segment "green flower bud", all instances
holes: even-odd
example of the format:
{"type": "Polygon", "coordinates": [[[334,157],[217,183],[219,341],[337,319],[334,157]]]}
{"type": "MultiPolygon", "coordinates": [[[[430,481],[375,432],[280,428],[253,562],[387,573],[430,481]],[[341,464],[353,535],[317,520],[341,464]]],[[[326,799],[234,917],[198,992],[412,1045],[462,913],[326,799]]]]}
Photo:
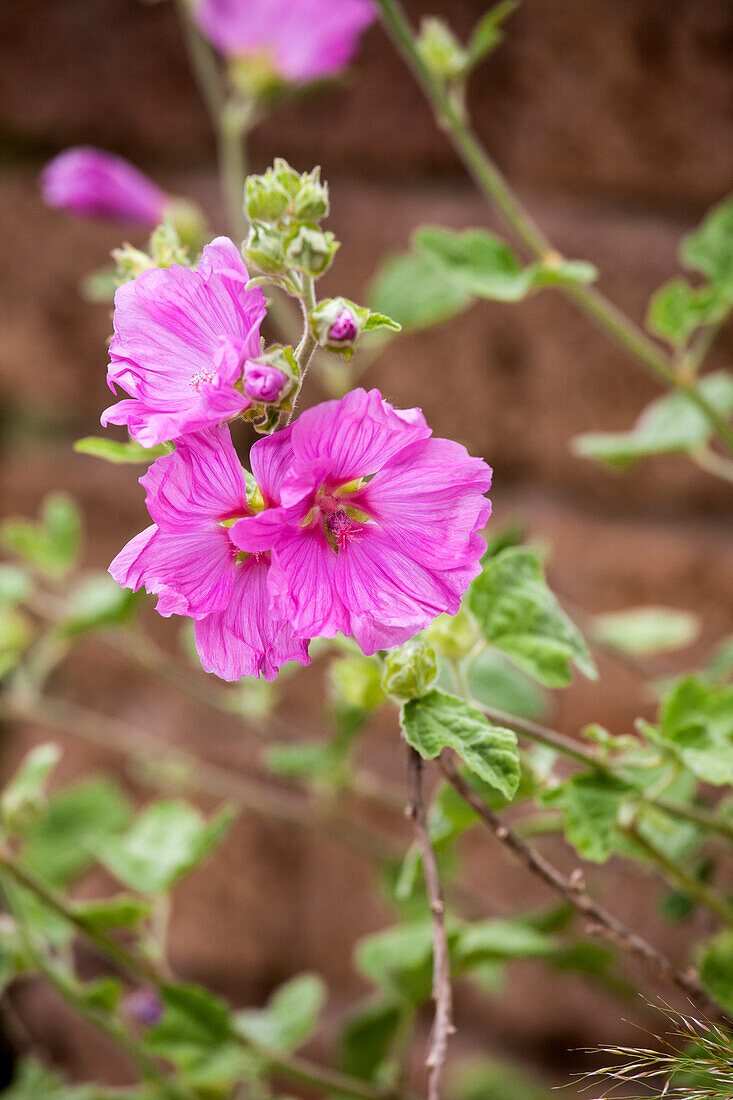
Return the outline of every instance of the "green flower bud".
{"type": "Polygon", "coordinates": [[[296,170],[292,168],[284,158],[278,157],[274,159],[273,171],[280,186],[284,189],[291,199],[294,199],[298,192],[301,185],[302,177],[296,170]]]}
{"type": "Polygon", "coordinates": [[[205,216],[197,204],[185,199],[175,198],[169,205],[166,214],[174,229],[181,247],[186,250],[187,254],[193,254],[199,251],[207,235],[207,229],[205,216]]]}
{"type": "Polygon", "coordinates": [[[428,17],[421,20],[420,33],[417,45],[423,60],[433,72],[445,81],[456,81],[462,78],[468,70],[470,58],[468,53],[461,45],[450,28],[442,19],[428,17]]]}
{"type": "Polygon", "coordinates": [[[361,328],[369,315],[369,311],[344,298],[343,297],[322,300],[310,315],[311,328],[320,346],[333,353],[343,356],[347,361],[352,357],[361,328]]]}
{"type": "Polygon", "coordinates": [[[439,615],[424,632],[424,636],[429,645],[440,655],[450,660],[457,660],[466,656],[473,650],[480,636],[477,625],[472,615],[462,607],[455,616],[444,614],[439,615]]]}
{"type": "Polygon", "coordinates": [[[330,208],[328,190],[328,184],[320,180],[320,167],[316,167],[309,173],[304,174],[300,177],[299,188],[293,200],[292,215],[295,220],[303,222],[316,222],[328,215],[330,208]]]}
{"type": "Polygon", "coordinates": [[[122,248],[114,249],[111,254],[116,266],[116,272],[119,285],[135,278],[144,271],[157,266],[152,257],[148,254],[126,243],[122,248]]]}
{"type": "Polygon", "coordinates": [[[386,699],[382,688],[379,664],[372,658],[357,656],[350,656],[336,660],[331,664],[329,673],[333,691],[340,700],[351,706],[371,710],[382,704],[386,699]]]}
{"type": "Polygon", "coordinates": [[[284,252],[283,235],[279,230],[264,222],[253,220],[244,251],[245,260],[253,264],[263,272],[269,274],[276,274],[284,271],[287,265],[284,252]]]}
{"type": "Polygon", "coordinates": [[[285,88],[285,84],[274,65],[268,50],[250,51],[247,55],[231,58],[228,65],[229,80],[233,89],[239,93],[245,101],[259,101],[275,99],[285,88]]]}
{"type": "Polygon", "coordinates": [[[285,252],[287,264],[313,277],[319,277],[330,267],[339,245],[332,233],[323,231],[314,223],[308,223],[296,227],[290,236],[285,252]]]}
{"type": "Polygon", "coordinates": [[[247,177],[245,188],[245,209],[250,222],[258,221],[263,222],[277,222],[287,211],[291,201],[291,197],[278,179],[273,169],[268,169],[263,175],[247,177]]]}
{"type": "Polygon", "coordinates": [[[388,654],[384,662],[382,677],[382,686],[385,692],[396,701],[405,702],[421,697],[427,693],[437,678],[438,671],[436,654],[422,638],[414,638],[388,654]]]}

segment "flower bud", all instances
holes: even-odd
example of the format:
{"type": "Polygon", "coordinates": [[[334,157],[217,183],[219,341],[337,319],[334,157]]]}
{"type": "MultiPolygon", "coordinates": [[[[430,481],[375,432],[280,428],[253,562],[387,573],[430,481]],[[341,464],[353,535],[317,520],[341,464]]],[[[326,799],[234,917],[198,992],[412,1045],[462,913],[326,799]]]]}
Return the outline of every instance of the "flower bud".
{"type": "Polygon", "coordinates": [[[288,265],[315,278],[324,274],[331,264],[339,245],[332,233],[323,231],[314,223],[306,223],[295,228],[286,247],[285,254],[288,265]]]}
{"type": "Polygon", "coordinates": [[[247,178],[245,188],[245,209],[250,222],[258,221],[263,222],[277,222],[287,211],[291,201],[291,197],[274,170],[270,168],[263,175],[252,175],[247,178]]]}
{"type": "Polygon", "coordinates": [[[300,178],[298,191],[293,200],[292,215],[295,220],[305,222],[315,222],[327,216],[330,208],[327,182],[321,182],[320,175],[320,167],[316,167],[309,173],[303,174],[300,178]]]}
{"type": "Polygon", "coordinates": [[[470,60],[468,52],[462,47],[450,28],[443,20],[428,16],[421,21],[418,49],[424,61],[435,74],[445,81],[456,81],[464,77],[468,69],[470,60]]]}
{"type": "Polygon", "coordinates": [[[347,360],[351,358],[362,327],[370,312],[343,297],[322,300],[309,316],[312,330],[320,346],[333,353],[342,355],[347,360]]]}
{"type": "Polygon", "coordinates": [[[153,988],[140,988],[130,993],[124,998],[123,1009],[128,1018],[147,1027],[157,1024],[163,1016],[164,1006],[158,993],[153,988]]]}
{"type": "Polygon", "coordinates": [[[439,655],[451,660],[457,660],[466,656],[473,650],[480,636],[477,625],[472,615],[462,607],[456,615],[440,614],[425,631],[424,635],[427,641],[439,655]]]}
{"type": "Polygon", "coordinates": [[[413,638],[388,654],[384,662],[382,677],[382,686],[385,692],[396,701],[405,702],[421,697],[427,693],[437,678],[438,670],[435,652],[420,638],[413,638]]]}
{"type": "Polygon", "coordinates": [[[245,363],[244,391],[247,396],[260,403],[275,403],[279,401],[288,383],[288,377],[282,370],[267,363],[260,363],[248,359],[245,363]]]}
{"type": "Polygon", "coordinates": [[[379,665],[374,659],[360,656],[349,656],[337,660],[332,663],[329,671],[331,683],[336,696],[349,706],[370,710],[382,704],[386,699],[382,688],[379,665]]]}
{"type": "Polygon", "coordinates": [[[253,264],[263,272],[269,274],[281,273],[286,267],[282,233],[271,225],[261,221],[253,221],[244,251],[245,260],[253,264]]]}
{"type": "Polygon", "coordinates": [[[244,393],[258,404],[273,404],[281,402],[290,392],[298,375],[298,369],[292,348],[276,345],[271,347],[261,356],[256,359],[246,359],[244,370],[244,393]]]}

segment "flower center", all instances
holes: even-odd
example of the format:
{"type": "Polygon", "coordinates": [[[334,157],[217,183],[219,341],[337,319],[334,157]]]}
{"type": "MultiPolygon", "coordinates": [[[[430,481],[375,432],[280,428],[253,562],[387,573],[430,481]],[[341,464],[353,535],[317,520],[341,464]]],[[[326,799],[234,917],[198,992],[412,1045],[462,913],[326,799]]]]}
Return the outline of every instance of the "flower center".
{"type": "Polygon", "coordinates": [[[331,545],[335,545],[337,552],[342,551],[349,543],[360,537],[360,528],[352,521],[344,507],[338,507],[326,512],[324,516],[324,529],[331,545]]]}
{"type": "Polygon", "coordinates": [[[210,383],[215,381],[218,377],[215,371],[208,368],[202,368],[194,373],[189,380],[189,385],[196,393],[200,392],[201,386],[205,383],[210,383]]]}

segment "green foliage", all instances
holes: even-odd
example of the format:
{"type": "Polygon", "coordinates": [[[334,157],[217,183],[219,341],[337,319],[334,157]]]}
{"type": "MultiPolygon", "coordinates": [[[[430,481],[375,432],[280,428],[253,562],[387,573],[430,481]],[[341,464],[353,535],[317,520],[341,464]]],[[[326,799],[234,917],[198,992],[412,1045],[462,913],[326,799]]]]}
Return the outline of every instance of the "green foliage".
{"type": "Polygon", "coordinates": [[[686,266],[702,273],[714,285],[726,291],[729,296],[733,299],[733,197],[729,197],[708,214],[699,228],[683,240],[680,252],[681,259],[686,266]]]}
{"type": "Polygon", "coordinates": [[[295,977],[275,991],[264,1009],[243,1011],[236,1014],[236,1029],[239,1034],[274,1053],[287,1053],[296,1049],[308,1039],[317,1027],[326,996],[325,983],[316,975],[307,973],[295,977]]]}
{"type": "Polygon", "coordinates": [[[479,21],[472,32],[468,45],[468,52],[471,65],[475,65],[489,54],[500,44],[504,37],[500,26],[506,19],[519,5],[519,0],[503,0],[491,8],[479,21]]]}
{"type": "Polygon", "coordinates": [[[47,495],[42,504],[38,523],[22,518],[12,518],[5,520],[0,529],[0,541],[5,548],[25,560],[39,572],[52,578],[64,577],[75,564],[79,552],[81,539],[81,519],[76,505],[70,497],[61,493],[47,495]]]}
{"type": "Polygon", "coordinates": [[[454,1100],[553,1100],[554,1095],[551,1089],[542,1085],[516,1067],[503,1062],[480,1058],[464,1062],[456,1072],[451,1094],[454,1100]]]}
{"type": "Polygon", "coordinates": [[[51,886],[61,887],[73,881],[93,862],[93,846],[127,826],[131,818],[131,808],[119,789],[109,781],[101,778],[86,780],[58,791],[50,797],[42,815],[23,831],[22,863],[51,886]]]}
{"type": "Polygon", "coordinates": [[[727,310],[727,303],[716,289],[707,286],[695,289],[682,279],[674,279],[662,286],[651,300],[647,317],[647,324],[650,330],[678,348],[684,347],[697,328],[721,319],[727,310]]]}
{"type": "Polygon", "coordinates": [[[387,260],[372,285],[370,293],[370,304],[374,310],[388,313],[405,329],[417,329],[434,325],[464,311],[471,303],[472,297],[465,289],[448,281],[440,264],[432,257],[417,252],[394,256],[387,260]]]}
{"type": "Polygon", "coordinates": [[[468,593],[468,603],[480,626],[486,641],[503,651],[526,672],[548,687],[563,687],[571,681],[570,663],[574,662],[587,677],[596,678],[596,670],[581,634],[561,608],[545,581],[541,555],[538,549],[520,546],[507,548],[484,562],[482,573],[473,583],[468,593]]]}
{"type": "Polygon", "coordinates": [[[84,923],[85,927],[95,932],[123,928],[137,928],[151,915],[152,907],[148,901],[134,896],[117,895],[113,897],[76,902],[73,907],[75,913],[84,923]]]}
{"type": "Polygon", "coordinates": [[[93,630],[121,626],[131,621],[138,601],[136,594],[127,589],[122,589],[109,574],[100,572],[84,575],[68,594],[68,614],[59,626],[59,632],[69,639],[93,630]]]}
{"type": "Polygon", "coordinates": [[[2,1092],[3,1100],[105,1100],[112,1095],[93,1085],[72,1086],[66,1085],[60,1074],[45,1067],[39,1062],[29,1057],[22,1060],[19,1064],[12,1084],[2,1092]]]}
{"type": "MultiPolygon", "coordinates": [[[[614,468],[625,469],[639,459],[666,454],[695,452],[704,446],[713,432],[708,418],[683,393],[673,392],[654,401],[646,408],[632,429],[625,432],[593,432],[576,437],[572,443],[576,454],[601,461],[614,468]]],[[[719,414],[726,419],[733,411],[733,375],[723,370],[708,374],[699,380],[698,389],[719,414]]]]}
{"type": "Polygon", "coordinates": [[[4,826],[12,832],[23,828],[34,821],[41,812],[46,799],[45,789],[47,781],[60,758],[61,752],[57,745],[50,743],[38,745],[28,753],[14,777],[6,787],[0,798],[0,814],[4,826]]]}
{"type": "Polygon", "coordinates": [[[716,1001],[729,1013],[733,1012],[733,931],[729,930],[721,933],[713,939],[709,941],[700,949],[698,962],[701,980],[716,1001]]]}
{"type": "Polygon", "coordinates": [[[334,660],[329,667],[329,677],[332,689],[339,700],[352,707],[372,710],[384,703],[386,698],[381,685],[381,670],[378,662],[372,658],[355,655],[351,655],[334,660]]]}
{"type": "Polygon", "coordinates": [[[598,641],[635,656],[644,656],[683,648],[693,642],[699,634],[700,625],[698,617],[694,613],[663,607],[648,606],[628,609],[623,611],[594,616],[593,633],[598,641]]]}
{"type": "Polygon", "coordinates": [[[547,702],[545,694],[535,683],[500,651],[491,647],[485,647],[469,665],[467,676],[471,696],[478,702],[520,717],[538,719],[546,712],[547,702]]]}
{"type": "Polygon", "coordinates": [[[513,731],[491,724],[479,710],[463,700],[434,689],[423,697],[410,701],[403,706],[401,716],[402,729],[409,744],[426,759],[433,759],[445,748],[452,748],[476,775],[495,788],[508,800],[513,797],[519,784],[520,768],[516,737],[513,731]]]}
{"type": "Polygon", "coordinates": [[[660,726],[658,730],[645,726],[645,732],[657,737],[660,743],[669,750],[700,780],[716,785],[733,784],[733,687],[718,688],[694,676],[687,676],[677,682],[664,700],[660,715],[660,726]]]}
{"type": "Polygon", "coordinates": [[[629,790],[624,782],[601,773],[582,773],[574,776],[565,783],[546,792],[541,798],[542,805],[561,807],[563,813],[565,835],[584,859],[595,862],[605,862],[611,854],[614,847],[614,833],[623,801],[629,790]]]}
{"type": "Polygon", "coordinates": [[[388,998],[371,999],[364,1003],[347,1019],[339,1038],[340,1065],[343,1071],[361,1080],[378,1081],[383,1080],[385,1063],[389,1057],[404,1010],[398,1002],[388,998]]]}
{"type": "Polygon", "coordinates": [[[12,608],[24,602],[32,595],[33,585],[29,576],[22,568],[4,563],[0,563],[0,610],[7,608],[12,608]]]}
{"type": "Polygon", "coordinates": [[[177,800],[161,800],[147,807],[125,832],[98,837],[92,844],[93,853],[122,883],[144,894],[156,894],[168,890],[181,878],[205,859],[220,842],[234,815],[233,810],[225,806],[207,822],[197,811],[185,802],[177,800]]]}
{"type": "Polygon", "coordinates": [[[0,679],[15,668],[21,661],[25,652],[33,640],[34,630],[32,622],[22,611],[10,606],[0,606],[0,679]]]}
{"type": "Polygon", "coordinates": [[[158,458],[172,453],[172,445],[165,443],[147,448],[132,440],[121,442],[102,437],[89,436],[78,440],[74,443],[74,450],[79,453],[99,458],[114,464],[143,464],[148,465],[158,458]]]}

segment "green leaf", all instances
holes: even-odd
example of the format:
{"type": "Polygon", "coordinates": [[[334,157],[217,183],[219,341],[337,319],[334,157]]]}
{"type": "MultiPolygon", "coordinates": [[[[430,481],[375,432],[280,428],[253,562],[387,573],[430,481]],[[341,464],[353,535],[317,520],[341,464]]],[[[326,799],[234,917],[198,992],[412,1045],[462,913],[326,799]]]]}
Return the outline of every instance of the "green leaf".
{"type": "Polygon", "coordinates": [[[544,1086],[532,1076],[525,1073],[518,1067],[490,1059],[477,1058],[463,1063],[451,1094],[454,1100],[552,1100],[556,1095],[549,1086],[544,1086]]]}
{"type": "Polygon", "coordinates": [[[720,320],[726,311],[726,303],[714,288],[706,287],[694,289],[683,279],[674,279],[662,286],[651,300],[647,317],[647,324],[650,330],[676,347],[684,347],[695,330],[702,325],[720,320]]]}
{"type": "Polygon", "coordinates": [[[97,303],[112,303],[116,291],[120,284],[120,276],[116,265],[109,265],[89,273],[81,280],[80,289],[81,296],[88,302],[97,303]]]}
{"type": "Polygon", "coordinates": [[[471,64],[474,65],[484,58],[500,44],[504,37],[500,27],[505,20],[519,5],[519,0],[503,0],[488,11],[479,21],[472,32],[468,45],[468,52],[471,64]]]}
{"type": "Polygon", "coordinates": [[[381,1079],[379,1073],[390,1054],[403,1011],[400,1005],[393,1000],[380,998],[361,1005],[347,1021],[342,1030],[339,1043],[341,1069],[346,1073],[361,1080],[373,1081],[381,1079]]]}
{"type": "Polygon", "coordinates": [[[708,214],[699,228],[683,240],[680,251],[681,260],[687,266],[704,274],[712,283],[726,288],[729,293],[733,293],[733,197],[725,200],[708,214]]]}
{"type": "Polygon", "coordinates": [[[567,838],[583,858],[595,862],[605,862],[613,850],[615,828],[624,797],[630,792],[628,788],[621,780],[599,773],[587,773],[574,776],[565,783],[546,792],[541,799],[542,804],[559,807],[563,810],[564,827],[567,838]]]}
{"type": "Polygon", "coordinates": [[[131,818],[131,808],[119,789],[107,779],[91,779],[58,791],[50,797],[42,817],[24,832],[25,842],[22,858],[22,863],[51,886],[62,887],[71,882],[89,866],[93,859],[91,848],[92,843],[125,827],[131,818]]]}
{"type": "Polygon", "coordinates": [[[98,859],[124,884],[144,894],[156,894],[167,890],[211,853],[217,847],[234,816],[234,810],[226,806],[207,822],[194,808],[180,800],[161,800],[153,804],[137,817],[128,831],[120,835],[102,837],[92,846],[98,859]]]}
{"type": "Polygon", "coordinates": [[[468,594],[469,607],[477,619],[487,641],[505,653],[526,672],[548,687],[566,686],[571,680],[570,662],[574,662],[586,676],[595,680],[597,673],[580,632],[560,607],[546,584],[540,552],[532,547],[512,547],[484,562],[482,573],[473,583],[468,594]]]}
{"type": "Polygon", "coordinates": [[[719,688],[693,676],[681,678],[673,687],[662,706],[660,731],[664,743],[698,779],[716,785],[733,785],[733,687],[719,688]]]}
{"type": "Polygon", "coordinates": [[[483,704],[520,717],[537,719],[543,715],[548,707],[544,692],[531,679],[497,649],[488,647],[481,651],[471,664],[468,673],[469,688],[472,698],[483,704]]]}
{"type": "Polygon", "coordinates": [[[702,982],[711,994],[728,1013],[733,1012],[733,931],[725,931],[703,946],[699,954],[699,969],[702,982]]]}
{"type": "Polygon", "coordinates": [[[45,786],[61,755],[60,747],[52,743],[46,743],[38,746],[28,753],[15,775],[3,792],[0,798],[0,810],[4,822],[11,828],[22,828],[29,822],[23,819],[35,820],[45,801],[45,786]]]}
{"type": "Polygon", "coordinates": [[[75,902],[73,908],[76,915],[83,920],[85,926],[93,931],[103,931],[120,928],[136,928],[151,915],[151,906],[149,902],[134,896],[118,895],[113,897],[75,902]]]}
{"type": "Polygon", "coordinates": [[[457,936],[452,954],[457,968],[460,972],[470,971],[473,967],[486,962],[508,961],[520,959],[553,957],[559,951],[556,942],[549,936],[519,920],[487,920],[468,925],[461,929],[457,936]]]}
{"type": "Polygon", "coordinates": [[[16,608],[0,606],[0,678],[15,667],[20,661],[25,651],[34,639],[34,625],[27,615],[16,608]]]}
{"type": "Polygon", "coordinates": [[[91,630],[109,628],[127,623],[132,619],[137,600],[136,594],[120,587],[107,572],[87,575],[74,587],[69,596],[69,613],[59,627],[60,632],[67,637],[76,637],[91,630]]]}
{"type": "Polygon", "coordinates": [[[61,577],[69,571],[75,562],[79,551],[81,538],[81,519],[76,505],[69,496],[59,493],[46,497],[42,504],[39,522],[35,523],[23,518],[12,518],[5,521],[0,529],[0,540],[5,547],[28,562],[41,572],[53,578],[61,577]]]}
{"type": "Polygon", "coordinates": [[[508,801],[513,797],[519,784],[520,768],[516,737],[513,731],[491,724],[479,710],[463,700],[433,689],[425,695],[404,705],[401,714],[402,727],[408,743],[426,759],[434,759],[446,747],[452,748],[475,774],[498,790],[508,801]]]}
{"type": "Polygon", "coordinates": [[[0,563],[0,608],[11,608],[26,601],[31,595],[33,590],[32,582],[28,575],[21,568],[4,563],[0,563]]]}
{"type": "Polygon", "coordinates": [[[124,987],[119,979],[109,976],[104,976],[85,984],[82,993],[84,998],[92,1007],[99,1008],[106,1012],[110,1013],[115,1011],[123,995],[124,987]]]}
{"type": "Polygon", "coordinates": [[[593,633],[598,641],[635,656],[644,656],[684,648],[693,642],[699,634],[700,625],[698,617],[690,612],[663,607],[648,606],[628,609],[623,611],[594,616],[593,633]]]}
{"type": "Polygon", "coordinates": [[[308,1039],[317,1027],[326,996],[325,984],[317,975],[305,973],[294,978],[275,991],[263,1010],[246,1010],[236,1014],[236,1029],[239,1034],[275,1053],[287,1053],[296,1049],[308,1039]]]}
{"type": "Polygon", "coordinates": [[[586,285],[595,281],[598,277],[598,269],[589,261],[571,260],[560,257],[550,259],[542,263],[535,264],[532,268],[527,269],[532,274],[532,286],[536,288],[571,285],[575,284],[586,285]]]}
{"type": "Polygon", "coordinates": [[[48,1069],[34,1059],[29,1057],[23,1059],[19,1064],[12,1084],[2,1092],[3,1100],[103,1100],[103,1096],[96,1085],[67,1086],[58,1072],[48,1069]]]}
{"type": "Polygon", "coordinates": [[[472,297],[469,292],[447,279],[443,266],[430,256],[409,253],[389,258],[371,287],[370,304],[375,311],[387,313],[405,329],[414,329],[429,326],[445,320],[465,310],[471,303],[472,297]]]}
{"type": "Polygon", "coordinates": [[[356,966],[365,976],[381,988],[409,1003],[417,1006],[426,1002],[430,996],[432,977],[432,926],[430,921],[421,920],[393,926],[359,941],[355,951],[356,966]]]}
{"type": "Polygon", "coordinates": [[[371,311],[363,324],[361,331],[364,333],[385,329],[395,332],[401,331],[402,325],[385,314],[371,311]]]}
{"type": "Polygon", "coordinates": [[[79,453],[97,457],[114,464],[150,464],[156,459],[172,453],[172,447],[166,443],[160,444],[154,447],[147,448],[132,440],[125,442],[121,442],[102,437],[90,436],[77,440],[74,444],[74,450],[79,453]]]}
{"type": "Polygon", "coordinates": [[[414,240],[418,250],[436,261],[444,270],[446,276],[472,296],[511,302],[515,302],[524,297],[532,285],[532,270],[522,268],[514,252],[506,242],[485,230],[469,230],[459,233],[445,229],[426,227],[417,231],[414,240]]]}
{"type": "MultiPolygon", "coordinates": [[[[623,469],[641,458],[665,454],[693,452],[703,447],[713,432],[707,417],[684,394],[675,392],[656,400],[646,408],[633,428],[626,432],[597,432],[580,435],[573,440],[573,449],[578,455],[599,460],[614,468],[623,469]]],[[[733,376],[723,370],[705,375],[698,383],[699,390],[721,416],[728,417],[733,411],[733,376]]]]}

